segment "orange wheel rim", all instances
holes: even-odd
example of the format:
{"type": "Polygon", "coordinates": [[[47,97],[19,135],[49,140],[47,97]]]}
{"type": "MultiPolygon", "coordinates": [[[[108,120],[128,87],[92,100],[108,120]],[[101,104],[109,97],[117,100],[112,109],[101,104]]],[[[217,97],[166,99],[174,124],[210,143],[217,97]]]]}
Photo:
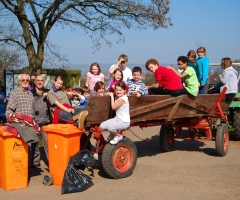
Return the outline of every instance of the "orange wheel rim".
{"type": "Polygon", "coordinates": [[[116,170],[120,172],[124,172],[128,170],[131,166],[133,161],[133,154],[131,148],[128,147],[130,146],[123,145],[116,149],[116,150],[113,156],[113,164],[116,170]]]}

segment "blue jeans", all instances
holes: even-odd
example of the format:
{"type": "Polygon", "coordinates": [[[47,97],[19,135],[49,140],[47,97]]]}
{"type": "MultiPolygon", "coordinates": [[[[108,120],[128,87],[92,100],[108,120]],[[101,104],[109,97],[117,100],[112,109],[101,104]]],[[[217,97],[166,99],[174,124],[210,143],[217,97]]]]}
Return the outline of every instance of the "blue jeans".
{"type": "Polygon", "coordinates": [[[6,116],[0,116],[0,123],[5,124],[3,123],[7,123],[6,116]]]}
{"type": "Polygon", "coordinates": [[[198,94],[206,94],[206,84],[204,85],[199,87],[199,91],[198,94]]]}
{"type": "MultiPolygon", "coordinates": [[[[69,122],[71,123],[74,122],[72,118],[73,116],[73,114],[65,111],[63,110],[61,110],[58,115],[58,119],[59,119],[66,122],[66,123],[69,122]]],[[[82,111],[86,109],[84,108],[75,107],[74,110],[74,115],[76,115],[80,113],[82,111]]]]}

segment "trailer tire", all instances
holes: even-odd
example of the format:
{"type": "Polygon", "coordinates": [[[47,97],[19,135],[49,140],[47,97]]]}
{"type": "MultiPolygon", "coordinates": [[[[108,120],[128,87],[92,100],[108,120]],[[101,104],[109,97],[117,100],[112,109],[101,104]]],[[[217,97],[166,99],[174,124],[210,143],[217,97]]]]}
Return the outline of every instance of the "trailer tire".
{"type": "Polygon", "coordinates": [[[215,143],[217,154],[217,155],[222,157],[226,155],[228,150],[229,142],[229,135],[228,128],[227,124],[223,123],[224,124],[219,125],[217,130],[215,143]]]}
{"type": "Polygon", "coordinates": [[[233,139],[236,140],[240,140],[240,113],[238,111],[234,111],[234,117],[232,118],[234,118],[233,122],[234,120],[233,127],[234,125],[234,130],[232,136],[233,134],[233,139]]]}
{"type": "Polygon", "coordinates": [[[162,125],[160,131],[159,139],[160,145],[161,148],[163,152],[168,152],[172,151],[172,150],[174,143],[174,129],[171,127],[169,127],[162,125]]]}
{"type": "Polygon", "coordinates": [[[133,141],[126,137],[124,137],[122,141],[115,145],[111,145],[110,143],[106,144],[103,150],[102,155],[102,165],[104,170],[111,178],[118,179],[127,177],[131,175],[136,165],[137,159],[137,149],[133,141]]]}

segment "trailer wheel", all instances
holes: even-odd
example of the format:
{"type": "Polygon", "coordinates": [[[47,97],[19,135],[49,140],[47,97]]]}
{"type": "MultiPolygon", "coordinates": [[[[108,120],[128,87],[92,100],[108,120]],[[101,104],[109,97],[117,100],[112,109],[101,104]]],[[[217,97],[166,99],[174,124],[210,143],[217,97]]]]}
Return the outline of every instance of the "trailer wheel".
{"type": "Polygon", "coordinates": [[[53,178],[51,174],[49,173],[48,173],[44,175],[43,180],[43,184],[49,186],[53,184],[53,178]]]}
{"type": "Polygon", "coordinates": [[[102,155],[102,162],[103,168],[107,174],[111,177],[116,179],[123,178],[130,176],[132,174],[137,162],[137,150],[135,145],[133,141],[126,137],[124,137],[122,141],[115,145],[111,145],[110,143],[106,144],[103,150],[102,155]]]}
{"type": "Polygon", "coordinates": [[[232,121],[234,121],[233,126],[234,124],[234,129],[233,136],[235,140],[240,140],[240,113],[238,111],[234,111],[234,118],[233,116],[234,120],[232,121]]]}
{"type": "Polygon", "coordinates": [[[228,150],[229,141],[229,137],[228,128],[226,124],[224,123],[220,125],[219,125],[217,130],[215,143],[217,154],[218,156],[222,156],[222,157],[226,155],[228,150]]]}
{"type": "Polygon", "coordinates": [[[172,127],[162,126],[161,126],[159,139],[160,145],[161,148],[163,152],[167,152],[172,151],[172,150],[174,143],[174,129],[172,127]]]}

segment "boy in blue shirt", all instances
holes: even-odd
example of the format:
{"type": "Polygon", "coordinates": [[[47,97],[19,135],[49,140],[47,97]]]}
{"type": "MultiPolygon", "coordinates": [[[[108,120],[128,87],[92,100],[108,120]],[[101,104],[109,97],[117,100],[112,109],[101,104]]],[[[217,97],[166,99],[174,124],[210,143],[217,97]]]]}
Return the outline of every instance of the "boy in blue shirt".
{"type": "Polygon", "coordinates": [[[132,73],[133,79],[132,79],[127,83],[128,89],[128,94],[131,95],[136,95],[137,99],[138,98],[142,95],[147,95],[148,93],[148,91],[144,83],[140,80],[142,73],[142,69],[139,67],[137,66],[132,69],[132,73]]]}
{"type": "Polygon", "coordinates": [[[88,100],[90,96],[90,90],[87,86],[83,86],[80,90],[81,93],[85,98],[86,99],[82,102],[80,102],[80,108],[86,108],[88,101],[88,100]]]}

